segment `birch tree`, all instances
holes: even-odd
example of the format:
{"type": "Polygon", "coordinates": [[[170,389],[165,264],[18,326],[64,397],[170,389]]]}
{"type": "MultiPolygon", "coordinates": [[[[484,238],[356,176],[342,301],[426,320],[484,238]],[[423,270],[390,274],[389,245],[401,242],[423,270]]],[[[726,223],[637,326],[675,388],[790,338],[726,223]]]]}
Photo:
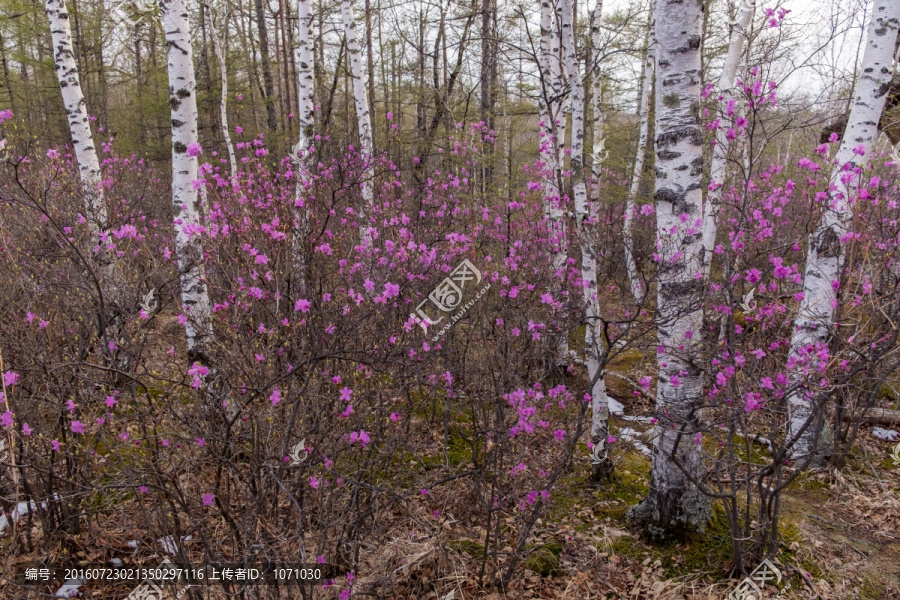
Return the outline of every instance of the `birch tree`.
{"type": "MultiPolygon", "coordinates": [[[[229,161],[231,178],[232,183],[236,182],[237,170],[237,161],[234,146],[231,139],[228,125],[227,110],[228,80],[226,62],[212,17],[212,13],[210,10],[210,23],[211,35],[215,54],[220,66],[221,78],[221,90],[220,109],[221,129],[229,157],[229,161]]],[[[227,32],[227,22],[225,29],[227,32]]]]}
{"type": "MultiPolygon", "coordinates": [[[[713,152],[710,170],[710,184],[704,209],[702,234],[703,244],[703,277],[708,280],[717,232],[717,222],[721,201],[727,163],[727,150],[729,143],[727,133],[733,122],[732,115],[727,112],[721,116],[721,125],[716,131],[716,142],[713,152]]],[[[719,102],[727,104],[733,97],[733,88],[748,34],[748,29],[755,10],[755,0],[744,0],[740,5],[735,19],[731,27],[728,50],[718,82],[719,102]]]]}
{"type": "Polygon", "coordinates": [[[809,241],[803,281],[803,297],[794,324],[789,359],[794,391],[788,397],[789,416],[788,439],[796,441],[792,449],[793,458],[807,463],[821,460],[823,452],[818,449],[820,434],[824,421],[824,411],[816,409],[809,392],[801,383],[806,376],[817,380],[817,366],[821,352],[828,353],[828,340],[838,302],[837,294],[846,252],[845,244],[853,220],[854,180],[858,179],[873,149],[878,124],[890,89],[892,60],[898,37],[900,22],[900,4],[894,0],[876,0],[867,36],[861,71],[855,86],[853,103],[830,180],[828,207],[809,241]]]}
{"type": "Polygon", "coordinates": [[[298,124],[299,128],[298,143],[293,147],[292,158],[296,164],[296,179],[294,209],[295,226],[292,251],[295,270],[302,274],[303,270],[300,242],[305,230],[306,218],[301,209],[304,203],[302,197],[303,189],[309,179],[309,164],[313,151],[315,102],[314,101],[314,89],[313,18],[311,0],[298,0],[298,34],[295,60],[297,64],[298,82],[298,124]]]}
{"type": "Polygon", "coordinates": [[[341,9],[352,82],[352,89],[360,142],[360,155],[367,165],[362,189],[363,205],[359,213],[360,240],[365,245],[370,245],[371,235],[369,224],[370,215],[374,204],[374,147],[366,84],[367,77],[351,1],[341,0],[341,9]]]}
{"type": "MultiPolygon", "coordinates": [[[[581,278],[586,321],[585,338],[586,359],[588,370],[589,390],[592,406],[591,439],[594,445],[603,449],[607,443],[609,413],[607,396],[600,357],[604,355],[599,347],[602,342],[600,332],[599,296],[597,286],[596,261],[587,230],[589,211],[585,179],[584,154],[585,121],[584,110],[584,87],[578,67],[573,27],[574,21],[571,0],[561,0],[561,29],[564,63],[568,76],[570,107],[572,117],[571,134],[571,166],[577,235],[580,241],[581,259],[581,278]]],[[[612,464],[607,460],[595,462],[593,477],[597,479],[610,474],[612,464]]]]}
{"type": "Polygon", "coordinates": [[[198,178],[198,157],[200,150],[197,134],[197,122],[196,83],[193,63],[189,13],[184,0],[160,0],[161,18],[167,46],[167,67],[169,83],[169,99],[172,128],[172,181],[176,254],[180,275],[182,303],[187,317],[185,324],[189,356],[204,363],[207,359],[205,352],[212,339],[210,301],[201,263],[202,251],[201,223],[198,191],[194,185],[198,178]]]}
{"type": "Polygon", "coordinates": [[[45,9],[48,18],[53,46],[52,50],[57,75],[84,193],[84,210],[94,249],[97,255],[102,279],[108,285],[100,285],[104,292],[113,291],[114,264],[109,252],[102,250],[101,232],[107,223],[108,217],[102,186],[102,173],[92,134],[79,74],[74,54],[74,49],[67,8],[64,0],[46,0],[45,9]]]}
{"type": "Polygon", "coordinates": [[[701,479],[704,467],[700,447],[693,443],[693,429],[700,424],[696,411],[702,404],[703,379],[697,361],[703,320],[702,301],[702,282],[697,276],[702,267],[702,244],[699,234],[702,217],[702,137],[699,119],[703,6],[702,0],[658,0],[655,14],[656,42],[655,115],[657,250],[659,257],[657,295],[658,372],[656,406],[659,419],[653,446],[650,489],[645,499],[631,510],[631,517],[653,535],[683,527],[702,527],[710,515],[710,502],[689,478],[701,479]]]}
{"type": "MultiPolygon", "coordinates": [[[[560,190],[560,149],[557,134],[559,125],[556,120],[559,104],[559,68],[558,55],[553,55],[553,27],[554,9],[552,0],[541,0],[541,32],[540,47],[541,97],[539,103],[541,129],[540,156],[544,166],[543,189],[543,204],[544,212],[550,231],[552,249],[552,266],[555,278],[564,278],[567,258],[566,235],[566,226],[560,190]]],[[[557,333],[559,338],[556,344],[556,364],[562,366],[568,364],[568,348],[567,331],[557,333]]]]}
{"type": "Polygon", "coordinates": [[[644,168],[645,152],[649,131],[649,104],[655,69],[655,0],[651,2],[650,23],[647,39],[647,47],[642,67],[641,86],[638,109],[638,117],[640,121],[638,142],[630,187],[626,202],[623,227],[624,250],[627,273],[632,294],[638,303],[642,303],[646,292],[641,281],[634,256],[632,235],[636,206],[636,200],[644,168]]]}
{"type": "Polygon", "coordinates": [[[601,28],[603,4],[602,0],[597,0],[591,16],[591,47],[592,51],[590,59],[592,78],[592,89],[591,100],[593,116],[593,129],[592,176],[595,182],[592,191],[592,199],[598,203],[600,199],[600,191],[599,182],[601,174],[601,165],[606,156],[602,154],[605,146],[603,136],[602,91],[602,80],[600,66],[602,41],[601,34],[601,28]]]}
{"type": "MultiPolygon", "coordinates": [[[[299,108],[298,115],[299,135],[298,144],[294,149],[295,156],[299,159],[301,167],[306,167],[309,158],[314,150],[313,146],[314,114],[315,107],[314,100],[314,67],[313,44],[314,37],[313,30],[313,16],[311,8],[311,0],[298,0],[298,34],[296,52],[296,57],[298,76],[298,94],[299,108]]],[[[297,196],[299,199],[301,181],[298,177],[297,188],[297,196]]],[[[301,169],[301,174],[305,174],[301,169]]]]}

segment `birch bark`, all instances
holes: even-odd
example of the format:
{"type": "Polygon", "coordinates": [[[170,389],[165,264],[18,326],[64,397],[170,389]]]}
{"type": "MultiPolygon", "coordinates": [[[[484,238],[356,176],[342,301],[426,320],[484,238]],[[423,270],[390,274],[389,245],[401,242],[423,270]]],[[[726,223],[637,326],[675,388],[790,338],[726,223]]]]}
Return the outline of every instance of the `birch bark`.
{"type": "Polygon", "coordinates": [[[187,318],[185,325],[189,356],[193,360],[208,362],[206,351],[212,339],[210,302],[201,262],[203,254],[198,191],[193,185],[198,179],[198,154],[196,84],[189,27],[189,14],[184,0],[160,0],[161,18],[166,40],[172,134],[173,200],[176,255],[180,272],[181,296],[187,318]]]}
{"type": "Polygon", "coordinates": [[[623,234],[626,268],[632,295],[639,304],[643,302],[646,293],[638,272],[634,255],[632,233],[636,207],[636,200],[644,167],[644,163],[649,130],[649,104],[655,69],[655,0],[651,4],[650,26],[644,62],[642,68],[642,79],[638,110],[640,122],[638,144],[632,177],[624,214],[623,234]]]}
{"type": "Polygon", "coordinates": [[[351,0],[341,0],[341,9],[352,82],[352,87],[360,141],[360,154],[367,165],[362,186],[363,206],[359,212],[360,239],[365,247],[372,243],[372,233],[369,224],[374,203],[374,147],[369,106],[367,95],[365,67],[352,6],[351,0]]]}
{"type": "MultiPolygon", "coordinates": [[[[560,188],[561,173],[560,168],[560,148],[558,144],[556,115],[559,104],[559,77],[553,65],[558,65],[558,54],[553,54],[553,21],[554,11],[553,0],[541,0],[541,11],[540,68],[541,72],[541,100],[539,104],[541,133],[540,138],[540,156],[544,166],[543,186],[542,190],[544,212],[549,228],[552,250],[552,258],[553,278],[564,282],[567,256],[566,231],[560,188]]],[[[568,348],[567,331],[556,331],[556,364],[561,367],[568,364],[568,348]]]]}
{"type": "Polygon", "coordinates": [[[702,136],[700,128],[702,0],[658,0],[656,7],[656,91],[655,95],[657,252],[660,258],[657,289],[658,373],[656,408],[660,420],[654,440],[649,493],[643,501],[632,509],[631,517],[653,535],[686,527],[702,527],[710,516],[710,502],[689,479],[685,472],[701,480],[704,470],[700,446],[693,443],[693,430],[699,420],[696,410],[702,403],[703,383],[697,360],[703,319],[701,280],[696,277],[702,269],[700,229],[702,221],[702,136]],[[671,458],[677,457],[684,471],[671,458]],[[677,435],[683,427],[684,436],[677,435]]]}
{"type": "MultiPolygon", "coordinates": [[[[721,125],[716,132],[716,144],[713,150],[710,171],[710,184],[704,209],[702,234],[704,251],[703,256],[703,278],[708,280],[717,232],[717,220],[720,207],[727,163],[727,150],[729,143],[727,133],[734,120],[727,113],[721,116],[721,125]]],[[[720,103],[728,103],[733,97],[733,88],[737,72],[743,55],[747,32],[755,10],[755,0],[744,0],[740,5],[736,18],[732,25],[727,53],[717,87],[720,103]]]]}
{"type": "Polygon", "coordinates": [[[315,102],[314,101],[315,86],[313,42],[314,42],[312,4],[311,0],[298,0],[298,33],[296,53],[296,59],[298,75],[298,114],[299,136],[292,153],[297,166],[294,208],[295,227],[292,248],[294,268],[301,275],[301,287],[305,282],[301,245],[301,237],[305,234],[307,221],[306,212],[302,212],[304,201],[302,197],[303,189],[309,180],[309,165],[313,151],[315,102]]]}
{"type": "Polygon", "coordinates": [[[602,39],[601,34],[602,11],[603,5],[602,0],[597,0],[592,13],[591,26],[591,47],[592,51],[590,59],[592,78],[592,90],[591,101],[593,116],[593,130],[592,175],[594,182],[592,190],[592,199],[597,203],[600,199],[600,191],[599,182],[601,174],[601,165],[604,159],[605,139],[603,139],[602,88],[602,80],[600,66],[600,56],[602,39]]]}
{"type": "Polygon", "coordinates": [[[91,234],[94,250],[98,257],[103,279],[109,282],[114,272],[113,261],[107,252],[101,251],[101,231],[107,224],[108,216],[103,194],[101,169],[93,138],[75,57],[68,12],[64,0],[46,0],[45,9],[49,23],[53,46],[52,51],[59,83],[84,193],[84,205],[85,215],[91,234]]]}
{"type": "MultiPolygon", "coordinates": [[[[564,62],[568,75],[570,109],[572,116],[571,141],[571,168],[577,232],[580,241],[582,290],[586,321],[585,344],[590,394],[592,405],[591,435],[593,444],[605,447],[608,434],[609,411],[605,383],[603,377],[601,360],[602,356],[599,313],[599,298],[597,286],[596,261],[588,232],[589,212],[584,170],[584,139],[585,129],[584,106],[584,87],[578,67],[573,27],[574,21],[571,0],[561,0],[561,32],[564,62]]],[[[595,463],[594,478],[606,477],[611,473],[610,463],[605,464],[595,463]]]]}
{"type": "Polygon", "coordinates": [[[221,93],[220,108],[221,128],[223,136],[228,151],[231,179],[233,185],[236,181],[237,171],[237,164],[234,146],[230,137],[227,116],[227,103],[228,87],[227,66],[213,21],[212,13],[210,10],[210,30],[215,54],[220,66],[221,80],[221,93]]]}
{"type": "MultiPolygon", "coordinates": [[[[877,125],[885,105],[891,79],[891,67],[900,24],[900,3],[895,0],[875,0],[860,75],[855,86],[853,103],[831,177],[828,208],[810,239],[803,281],[803,298],[794,323],[789,360],[792,382],[801,382],[807,375],[817,380],[818,351],[826,349],[838,301],[836,288],[839,284],[846,251],[844,242],[853,218],[853,182],[857,177],[855,170],[864,168],[872,151],[877,134],[877,125]]],[[[824,417],[821,410],[816,410],[809,397],[809,392],[802,386],[788,397],[789,421],[788,439],[798,438],[791,452],[793,458],[806,464],[822,459],[818,444],[824,417]]]]}

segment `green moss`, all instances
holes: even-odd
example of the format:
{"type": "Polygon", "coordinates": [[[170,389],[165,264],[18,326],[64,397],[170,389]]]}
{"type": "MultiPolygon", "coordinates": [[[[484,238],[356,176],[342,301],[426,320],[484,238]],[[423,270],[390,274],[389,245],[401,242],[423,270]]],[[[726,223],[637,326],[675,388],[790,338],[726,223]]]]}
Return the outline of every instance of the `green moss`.
{"type": "Polygon", "coordinates": [[[858,590],[861,599],[870,599],[874,600],[887,597],[884,590],[871,579],[867,579],[860,582],[858,590]]]}
{"type": "Polygon", "coordinates": [[[827,482],[816,479],[816,474],[810,473],[803,473],[798,477],[794,483],[797,489],[812,491],[826,489],[830,487],[827,482]]]}
{"type": "Polygon", "coordinates": [[[462,539],[460,540],[452,540],[447,543],[448,547],[457,550],[477,559],[484,556],[484,546],[474,540],[462,539]]]}
{"type": "Polygon", "coordinates": [[[677,544],[670,542],[675,553],[670,562],[669,576],[685,575],[702,571],[717,572],[722,572],[722,566],[732,559],[732,538],[730,526],[725,511],[720,504],[714,504],[712,517],[708,524],[704,533],[691,533],[685,542],[677,544]]]}
{"type": "Polygon", "coordinates": [[[628,508],[637,503],[647,493],[648,489],[650,466],[650,459],[639,452],[630,452],[617,459],[614,453],[613,458],[616,462],[612,480],[594,493],[594,497],[597,501],[594,506],[594,511],[615,519],[621,519],[628,508]]]}
{"type": "Polygon", "coordinates": [[[893,385],[887,384],[883,384],[878,387],[876,394],[876,398],[883,401],[886,400],[892,401],[896,401],[900,399],[900,395],[893,385]]]}
{"type": "Polygon", "coordinates": [[[474,439],[471,430],[457,426],[451,426],[449,433],[449,443],[447,448],[446,455],[442,452],[421,457],[421,463],[426,470],[430,470],[442,467],[448,465],[453,467],[468,463],[472,461],[472,447],[467,439],[471,441],[474,439]]]}
{"type": "Polygon", "coordinates": [[[892,470],[900,468],[900,465],[894,462],[892,458],[886,458],[878,463],[880,470],[892,470]]]}
{"type": "Polygon", "coordinates": [[[614,539],[610,546],[609,551],[613,554],[627,557],[636,560],[640,560],[648,556],[650,550],[635,538],[628,535],[624,535],[614,539]]]}
{"type": "Polygon", "coordinates": [[[561,574],[560,569],[560,557],[563,548],[561,544],[554,542],[534,547],[523,563],[523,568],[533,571],[539,574],[543,577],[555,576],[561,574]]]}

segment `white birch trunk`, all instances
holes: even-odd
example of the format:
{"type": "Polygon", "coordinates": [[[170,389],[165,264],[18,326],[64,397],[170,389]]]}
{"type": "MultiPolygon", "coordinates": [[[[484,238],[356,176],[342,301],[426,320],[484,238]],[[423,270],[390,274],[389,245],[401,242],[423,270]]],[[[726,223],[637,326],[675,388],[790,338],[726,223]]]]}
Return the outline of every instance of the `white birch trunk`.
{"type": "Polygon", "coordinates": [[[550,110],[556,138],[556,145],[558,153],[557,161],[560,169],[563,169],[564,161],[565,136],[567,125],[566,109],[568,105],[564,102],[565,88],[565,70],[560,28],[561,12],[560,0],[553,0],[553,6],[550,37],[550,57],[552,101],[550,110]]]}
{"type": "Polygon", "coordinates": [[[608,432],[609,411],[605,385],[602,374],[601,356],[602,356],[599,315],[599,298],[597,286],[596,262],[588,233],[588,202],[584,171],[584,139],[585,129],[584,106],[584,87],[578,67],[573,28],[574,19],[571,0],[561,0],[561,27],[564,62],[568,75],[570,107],[572,118],[571,141],[571,166],[577,231],[581,248],[581,276],[586,317],[585,343],[592,408],[591,435],[593,443],[605,445],[608,432]]]}
{"type": "Polygon", "coordinates": [[[228,87],[227,68],[225,59],[212,18],[212,14],[210,10],[210,19],[209,23],[210,27],[212,40],[215,54],[220,65],[221,81],[221,93],[220,108],[221,126],[223,137],[225,141],[229,157],[229,161],[232,186],[236,182],[237,172],[237,163],[234,146],[231,139],[228,125],[227,114],[227,103],[228,87]]]}
{"type": "Polygon", "coordinates": [[[48,18],[53,47],[52,52],[73,146],[79,166],[79,172],[84,194],[84,205],[85,215],[91,234],[94,250],[99,260],[102,278],[109,284],[114,271],[114,264],[109,252],[102,250],[101,232],[107,224],[108,217],[102,186],[102,173],[94,142],[73,50],[73,42],[65,0],[46,0],[45,9],[48,18]]]}
{"type": "Polygon", "coordinates": [[[359,225],[361,242],[368,247],[372,243],[369,221],[374,204],[374,145],[366,84],[367,80],[366,69],[360,42],[357,33],[357,28],[350,0],[341,0],[341,9],[351,76],[354,102],[357,117],[361,156],[369,165],[365,172],[362,191],[363,207],[359,212],[360,218],[359,225]]]}
{"type": "Polygon", "coordinates": [[[691,439],[700,417],[693,411],[702,404],[703,380],[697,365],[702,323],[702,281],[696,277],[702,268],[700,229],[702,221],[702,139],[698,111],[701,95],[702,0],[658,0],[656,7],[656,91],[655,95],[657,252],[660,256],[657,297],[658,374],[656,408],[659,420],[654,441],[649,494],[630,514],[653,535],[683,527],[702,527],[710,516],[710,503],[671,458],[675,452],[687,471],[701,479],[704,470],[701,450],[691,439]],[[676,449],[677,430],[683,427],[685,432],[676,449]]]}
{"type": "Polygon", "coordinates": [[[637,269],[633,248],[633,240],[632,233],[636,207],[636,198],[639,190],[644,164],[649,128],[649,102],[655,69],[655,0],[651,4],[650,26],[646,53],[642,69],[642,79],[638,110],[638,115],[640,122],[638,143],[631,182],[624,213],[623,234],[626,268],[632,295],[639,304],[643,302],[645,295],[645,291],[637,269]]]}
{"type": "Polygon", "coordinates": [[[198,143],[197,122],[196,86],[189,26],[189,13],[184,0],[160,0],[161,18],[167,46],[167,63],[172,129],[172,148],[174,224],[176,253],[180,274],[182,302],[188,318],[185,325],[189,355],[192,360],[207,361],[205,351],[212,340],[210,301],[202,267],[202,237],[199,231],[201,223],[198,193],[193,184],[198,178],[198,157],[189,155],[189,147],[198,143]]]}
{"type": "MultiPolygon", "coordinates": [[[[542,89],[542,96],[539,107],[541,124],[540,155],[544,165],[543,190],[543,205],[552,241],[552,265],[554,278],[564,282],[567,254],[566,229],[559,183],[561,178],[560,165],[560,149],[557,136],[558,124],[554,121],[559,104],[559,75],[554,69],[554,64],[558,66],[557,56],[552,53],[552,35],[554,8],[551,0],[541,0],[541,21],[540,62],[542,89]]],[[[561,366],[568,364],[568,348],[567,331],[557,332],[556,349],[556,365],[561,366]]]]}
{"type": "Polygon", "coordinates": [[[596,202],[600,201],[599,182],[601,175],[601,165],[605,157],[604,151],[605,147],[605,141],[603,137],[602,90],[602,81],[600,67],[600,58],[602,10],[603,4],[602,0],[597,0],[592,14],[591,27],[591,38],[592,54],[591,59],[592,81],[592,94],[591,99],[593,115],[593,128],[592,175],[594,183],[592,189],[592,199],[596,202]]]}
{"type": "MultiPolygon", "coordinates": [[[[794,369],[791,375],[794,382],[801,381],[807,373],[814,379],[818,379],[814,349],[827,344],[838,299],[833,282],[840,282],[846,249],[842,239],[849,231],[853,217],[852,201],[855,191],[844,177],[849,177],[844,168],[849,164],[859,168],[865,165],[872,151],[891,78],[891,66],[900,23],[900,3],[895,0],[875,0],[860,74],[854,90],[854,101],[840,147],[835,158],[836,165],[831,176],[829,206],[810,239],[803,281],[803,297],[794,325],[790,355],[796,361],[808,355],[810,362],[794,369]],[[865,153],[860,157],[855,151],[861,147],[865,153]]],[[[797,461],[815,460],[821,426],[825,416],[817,413],[802,384],[799,390],[789,396],[789,439],[800,436],[790,454],[797,461]],[[800,432],[809,420],[806,431],[800,432]]]]}
{"type": "Polygon", "coordinates": [[[309,163],[314,150],[313,140],[314,118],[314,75],[313,68],[314,62],[313,47],[314,39],[311,0],[298,0],[298,33],[296,53],[296,59],[298,74],[298,115],[299,139],[292,153],[297,165],[294,211],[295,226],[292,245],[293,261],[295,269],[300,275],[301,287],[305,285],[304,265],[302,255],[301,238],[306,232],[308,209],[301,211],[301,203],[303,190],[309,179],[310,174],[309,163]]]}
{"type": "MultiPolygon", "coordinates": [[[[703,278],[708,280],[717,232],[717,221],[724,184],[727,162],[727,150],[729,143],[727,132],[734,121],[728,114],[721,114],[721,126],[716,132],[716,144],[713,150],[710,171],[710,189],[708,193],[704,210],[702,235],[704,251],[703,256],[703,278]]],[[[744,0],[740,5],[737,15],[731,29],[728,49],[717,87],[721,103],[727,103],[733,96],[733,88],[738,69],[740,65],[749,26],[755,10],[755,0],[744,0]]]]}

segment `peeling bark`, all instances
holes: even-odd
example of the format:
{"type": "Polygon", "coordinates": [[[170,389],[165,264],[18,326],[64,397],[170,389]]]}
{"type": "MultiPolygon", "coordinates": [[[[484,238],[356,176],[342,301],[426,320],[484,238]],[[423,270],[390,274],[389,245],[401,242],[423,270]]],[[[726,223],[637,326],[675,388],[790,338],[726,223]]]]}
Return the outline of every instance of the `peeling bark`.
{"type": "MultiPolygon", "coordinates": [[[[717,232],[717,222],[721,201],[727,163],[727,150],[729,143],[727,133],[733,121],[729,115],[725,114],[721,116],[721,125],[716,132],[716,144],[713,150],[710,171],[710,186],[704,209],[702,234],[704,250],[703,257],[703,273],[706,280],[709,276],[717,232]]],[[[755,10],[755,0],[748,0],[741,3],[730,33],[729,46],[717,87],[720,103],[727,103],[733,96],[733,88],[747,37],[747,32],[755,10]]]]}
{"type": "Polygon", "coordinates": [[[212,339],[210,300],[201,262],[203,254],[199,197],[193,182],[198,181],[198,158],[193,148],[199,149],[197,130],[196,84],[189,27],[189,14],[184,0],[160,0],[161,18],[167,46],[167,67],[169,82],[169,100],[172,126],[173,210],[176,253],[180,276],[182,304],[188,318],[185,325],[190,360],[208,362],[206,351],[212,339]]]}
{"type": "Polygon", "coordinates": [[[367,164],[362,187],[363,205],[359,212],[360,239],[363,245],[369,246],[372,240],[369,221],[374,204],[374,147],[370,114],[366,86],[367,77],[352,7],[351,0],[341,0],[341,9],[351,78],[354,103],[357,117],[360,146],[360,155],[367,164]]]}
{"type": "Polygon", "coordinates": [[[68,13],[64,0],[46,0],[45,9],[49,23],[53,45],[52,52],[73,146],[78,164],[84,195],[85,216],[90,230],[95,253],[100,258],[102,274],[106,280],[112,275],[113,268],[111,259],[106,252],[101,252],[101,233],[107,224],[108,216],[103,194],[101,169],[93,138],[78,69],[76,63],[68,13]]]}
{"type": "MultiPolygon", "coordinates": [[[[799,363],[791,372],[792,382],[801,382],[808,375],[817,380],[817,350],[827,344],[833,323],[834,312],[838,302],[835,283],[840,281],[846,249],[842,239],[850,230],[853,214],[852,169],[864,167],[872,151],[877,132],[877,125],[884,108],[891,79],[891,66],[900,24],[900,4],[894,0],[876,0],[871,20],[859,78],[854,89],[854,100],[846,130],[835,158],[836,165],[831,176],[828,208],[810,239],[803,281],[803,297],[794,324],[790,353],[791,361],[799,363]]],[[[798,438],[791,452],[793,460],[806,464],[821,462],[827,449],[818,449],[825,412],[817,409],[809,399],[807,390],[801,385],[788,399],[789,416],[788,431],[789,439],[798,438]]]]}
{"type": "MultiPolygon", "coordinates": [[[[574,21],[571,0],[561,0],[561,26],[563,53],[570,91],[570,108],[572,116],[571,145],[571,166],[577,233],[580,241],[581,259],[581,276],[586,325],[585,336],[585,347],[588,371],[589,390],[592,406],[591,436],[593,445],[605,446],[609,428],[609,410],[605,383],[603,378],[601,358],[604,354],[601,346],[602,342],[600,329],[599,296],[597,286],[596,261],[588,232],[590,223],[584,164],[584,141],[585,129],[584,106],[584,87],[578,67],[573,28],[574,21]]],[[[601,470],[600,464],[595,465],[595,479],[601,470]]]]}
{"type": "Polygon", "coordinates": [[[636,207],[635,201],[637,196],[643,171],[649,128],[649,102],[655,69],[655,24],[654,20],[655,0],[651,4],[650,26],[646,53],[642,69],[642,80],[638,111],[640,122],[638,144],[629,192],[626,202],[624,217],[623,233],[626,268],[632,295],[638,303],[642,303],[645,297],[646,292],[640,279],[633,251],[633,240],[632,233],[636,207]]]}
{"type": "Polygon", "coordinates": [[[703,377],[697,365],[703,319],[702,302],[702,282],[696,277],[702,268],[700,227],[702,220],[702,199],[701,176],[702,152],[699,113],[701,86],[701,31],[703,15],[703,0],[657,0],[655,19],[656,41],[656,91],[655,95],[657,252],[660,256],[657,294],[659,363],[656,404],[659,421],[653,447],[650,489],[645,499],[631,510],[631,517],[651,535],[660,535],[686,528],[703,528],[710,517],[710,502],[690,480],[688,474],[700,481],[704,472],[702,450],[690,440],[699,424],[697,410],[702,404],[703,377]],[[683,469],[672,459],[677,458],[683,469]]]}

